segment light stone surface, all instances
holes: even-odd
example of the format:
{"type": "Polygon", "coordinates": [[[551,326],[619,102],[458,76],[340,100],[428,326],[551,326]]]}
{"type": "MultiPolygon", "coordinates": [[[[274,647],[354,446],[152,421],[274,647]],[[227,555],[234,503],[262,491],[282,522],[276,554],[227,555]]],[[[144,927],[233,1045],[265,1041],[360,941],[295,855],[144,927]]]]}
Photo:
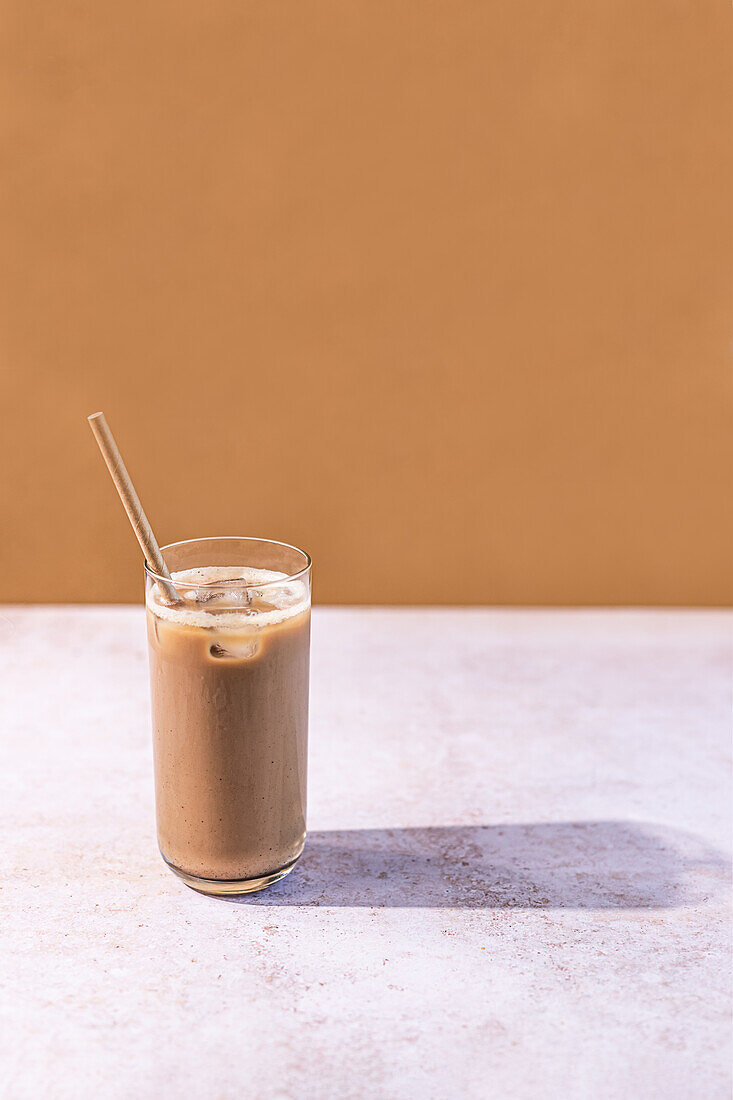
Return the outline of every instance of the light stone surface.
{"type": "Polygon", "coordinates": [[[730,1093],[730,843],[731,613],[681,611],[316,610],[314,617],[308,845],[295,873],[270,891],[245,901],[210,900],[187,889],[165,868],[156,851],[143,611],[137,608],[6,608],[0,621],[2,797],[0,1096],[11,1098],[296,1098],[300,1100],[492,1098],[728,1100],[730,1093]]]}

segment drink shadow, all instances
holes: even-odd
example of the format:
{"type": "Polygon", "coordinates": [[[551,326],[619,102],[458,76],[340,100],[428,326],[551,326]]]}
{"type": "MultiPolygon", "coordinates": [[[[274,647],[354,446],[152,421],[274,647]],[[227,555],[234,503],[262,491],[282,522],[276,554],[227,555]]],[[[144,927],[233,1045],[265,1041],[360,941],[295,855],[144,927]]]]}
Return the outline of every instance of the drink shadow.
{"type": "Polygon", "coordinates": [[[326,831],[310,833],[302,858],[288,877],[263,892],[231,900],[239,904],[301,906],[563,909],[660,909],[701,904],[720,896],[730,879],[729,864],[722,854],[688,833],[643,822],[599,821],[326,831]]]}

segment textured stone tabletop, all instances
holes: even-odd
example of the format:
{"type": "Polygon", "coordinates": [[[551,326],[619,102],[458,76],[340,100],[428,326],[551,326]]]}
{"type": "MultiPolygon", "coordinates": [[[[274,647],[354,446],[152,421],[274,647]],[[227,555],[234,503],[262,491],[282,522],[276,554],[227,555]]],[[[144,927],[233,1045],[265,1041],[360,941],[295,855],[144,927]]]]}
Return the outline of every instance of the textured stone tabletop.
{"type": "Polygon", "coordinates": [[[731,615],[725,612],[317,610],[314,616],[308,844],[300,865],[282,884],[244,901],[211,900],[189,890],[166,870],[156,850],[143,614],[139,608],[6,608],[0,621],[2,797],[0,1096],[11,1098],[296,1098],[301,1100],[491,1098],[584,1098],[726,1100],[730,1097],[730,842],[731,615]]]}

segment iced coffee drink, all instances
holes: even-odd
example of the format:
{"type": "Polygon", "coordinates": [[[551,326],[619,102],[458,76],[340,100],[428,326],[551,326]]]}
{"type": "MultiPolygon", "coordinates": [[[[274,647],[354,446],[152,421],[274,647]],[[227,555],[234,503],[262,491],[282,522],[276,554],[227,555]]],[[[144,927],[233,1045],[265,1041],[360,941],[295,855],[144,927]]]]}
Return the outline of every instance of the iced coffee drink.
{"type": "Polygon", "coordinates": [[[165,862],[188,884],[207,893],[236,894],[260,889],[286,875],[301,854],[305,839],[310,610],[310,561],[305,553],[282,544],[242,539],[211,539],[177,544],[163,549],[174,589],[148,568],[146,596],[152,702],[158,841],[165,862]]]}

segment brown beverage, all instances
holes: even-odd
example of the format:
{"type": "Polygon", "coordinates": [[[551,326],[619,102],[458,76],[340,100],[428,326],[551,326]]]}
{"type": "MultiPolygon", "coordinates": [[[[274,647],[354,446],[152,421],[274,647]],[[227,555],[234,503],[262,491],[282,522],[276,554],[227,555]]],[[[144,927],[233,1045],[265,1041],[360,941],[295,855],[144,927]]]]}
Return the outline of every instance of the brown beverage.
{"type": "Polygon", "coordinates": [[[172,869],[190,885],[209,893],[244,893],[267,886],[290,871],[303,849],[305,836],[310,607],[308,558],[298,551],[306,565],[299,571],[276,553],[277,570],[237,563],[237,557],[263,559],[263,548],[280,544],[261,543],[254,552],[246,546],[258,540],[199,540],[199,560],[215,542],[214,561],[237,552],[230,564],[205,564],[176,570],[174,548],[165,549],[179,601],[172,601],[162,585],[148,573],[147,612],[152,701],[158,837],[161,854],[172,869]]]}

